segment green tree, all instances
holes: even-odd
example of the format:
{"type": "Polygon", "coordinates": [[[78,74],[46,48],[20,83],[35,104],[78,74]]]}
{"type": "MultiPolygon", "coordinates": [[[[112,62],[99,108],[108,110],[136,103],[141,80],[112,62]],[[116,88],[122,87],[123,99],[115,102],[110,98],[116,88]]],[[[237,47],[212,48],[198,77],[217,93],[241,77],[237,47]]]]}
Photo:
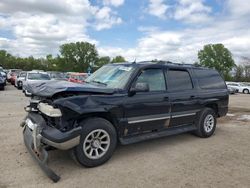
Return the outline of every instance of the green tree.
{"type": "Polygon", "coordinates": [[[112,63],[126,62],[125,58],[121,56],[117,56],[113,58],[111,62],[112,63]]]}
{"type": "Polygon", "coordinates": [[[92,64],[91,63],[95,64],[97,62],[98,58],[98,53],[96,49],[95,45],[91,44],[87,42],[78,42],[74,43],[70,43],[64,44],[60,46],[61,59],[60,66],[61,69],[81,72],[86,72],[88,67],[92,64]]]}
{"type": "Polygon", "coordinates": [[[96,65],[98,68],[106,64],[111,63],[111,60],[109,56],[103,56],[105,57],[100,57],[97,62],[96,65]]]}
{"type": "Polygon", "coordinates": [[[240,65],[238,65],[237,67],[236,65],[235,71],[234,80],[238,82],[240,82],[244,81],[244,66],[240,65]]]}
{"type": "Polygon", "coordinates": [[[231,52],[226,48],[225,48],[223,44],[207,44],[209,45],[205,45],[202,50],[201,49],[198,53],[199,64],[210,68],[214,68],[217,69],[226,79],[229,75],[229,73],[235,65],[231,52]]]}

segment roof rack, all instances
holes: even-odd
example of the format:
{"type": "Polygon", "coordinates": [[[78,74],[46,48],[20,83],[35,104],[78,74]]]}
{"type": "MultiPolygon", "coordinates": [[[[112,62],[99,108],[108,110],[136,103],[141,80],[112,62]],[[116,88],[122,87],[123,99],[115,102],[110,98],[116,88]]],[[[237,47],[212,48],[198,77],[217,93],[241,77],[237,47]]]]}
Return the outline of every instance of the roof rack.
{"type": "Polygon", "coordinates": [[[157,64],[166,65],[170,65],[168,64],[173,65],[185,66],[196,67],[203,67],[201,65],[193,64],[179,63],[174,63],[170,61],[165,61],[159,60],[161,61],[156,61],[157,64]]]}

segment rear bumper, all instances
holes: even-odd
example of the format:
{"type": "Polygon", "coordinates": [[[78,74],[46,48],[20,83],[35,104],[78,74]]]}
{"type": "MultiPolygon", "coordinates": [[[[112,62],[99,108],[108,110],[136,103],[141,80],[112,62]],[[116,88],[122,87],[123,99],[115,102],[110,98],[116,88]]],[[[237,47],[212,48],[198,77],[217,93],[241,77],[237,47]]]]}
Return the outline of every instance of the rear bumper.
{"type": "Polygon", "coordinates": [[[80,140],[81,127],[78,127],[67,132],[62,132],[55,128],[49,127],[47,126],[45,121],[41,115],[37,113],[30,112],[23,122],[21,124],[22,127],[24,127],[23,134],[24,142],[29,152],[33,158],[38,164],[45,173],[50,178],[55,182],[56,182],[61,178],[53,172],[47,165],[48,156],[48,152],[46,150],[47,146],[51,146],[58,149],[65,150],[72,148],[79,144],[80,140]]]}

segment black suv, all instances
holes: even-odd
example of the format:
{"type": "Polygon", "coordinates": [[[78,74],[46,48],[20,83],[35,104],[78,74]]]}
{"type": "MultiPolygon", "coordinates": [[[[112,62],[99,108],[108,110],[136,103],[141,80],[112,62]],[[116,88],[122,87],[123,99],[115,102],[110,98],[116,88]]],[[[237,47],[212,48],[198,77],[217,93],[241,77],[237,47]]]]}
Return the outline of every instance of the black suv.
{"type": "Polygon", "coordinates": [[[150,139],[187,132],[191,132],[200,137],[206,138],[211,136],[214,132],[216,127],[216,118],[227,115],[228,107],[228,91],[224,81],[216,70],[184,64],[176,64],[168,62],[141,62],[137,63],[132,63],[110,64],[103,66],[87,79],[85,84],[77,84],[64,81],[53,81],[34,87],[32,92],[33,96],[31,100],[30,105],[25,108],[28,113],[22,124],[25,144],[32,155],[37,161],[42,168],[52,180],[58,181],[59,177],[45,164],[48,157],[47,150],[54,148],[62,150],[70,150],[73,157],[80,164],[87,167],[92,167],[100,165],[106,162],[112,155],[116,147],[117,143],[124,144],[129,144],[150,139]]]}

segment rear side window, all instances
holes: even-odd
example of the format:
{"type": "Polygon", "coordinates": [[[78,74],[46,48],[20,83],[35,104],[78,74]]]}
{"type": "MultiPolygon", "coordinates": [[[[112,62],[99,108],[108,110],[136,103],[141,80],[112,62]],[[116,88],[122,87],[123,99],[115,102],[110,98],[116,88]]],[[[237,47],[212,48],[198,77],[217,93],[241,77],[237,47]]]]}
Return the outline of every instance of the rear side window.
{"type": "Polygon", "coordinates": [[[188,72],[184,70],[173,70],[169,69],[167,73],[167,86],[168,90],[173,91],[179,91],[191,89],[193,88],[192,82],[190,76],[188,72]]]}
{"type": "Polygon", "coordinates": [[[198,79],[199,86],[203,89],[222,89],[226,88],[224,81],[218,72],[214,70],[195,69],[194,69],[194,72],[198,79]]]}

